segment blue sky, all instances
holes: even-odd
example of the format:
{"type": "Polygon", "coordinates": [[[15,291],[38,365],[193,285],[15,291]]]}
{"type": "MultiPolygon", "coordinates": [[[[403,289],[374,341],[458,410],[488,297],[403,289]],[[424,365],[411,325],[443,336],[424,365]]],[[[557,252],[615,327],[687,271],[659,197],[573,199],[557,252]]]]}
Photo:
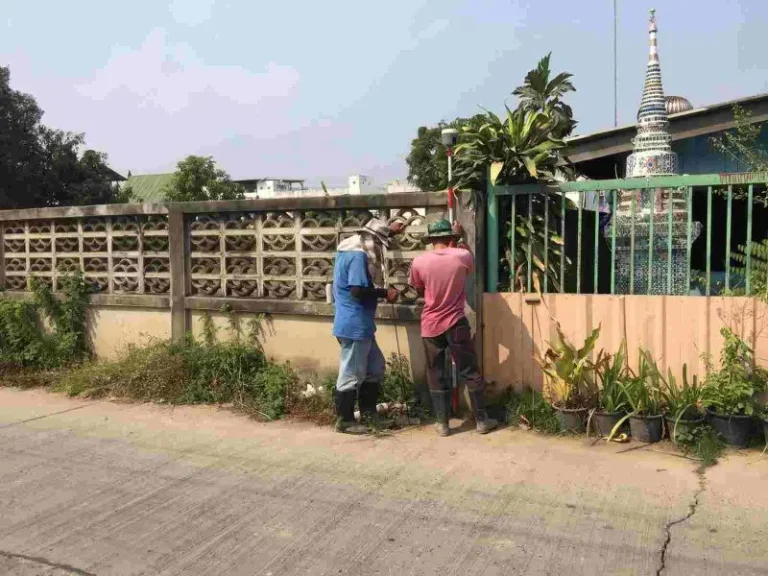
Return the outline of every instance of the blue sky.
{"type": "MultiPolygon", "coordinates": [[[[284,176],[338,184],[354,173],[370,174],[379,183],[407,174],[404,158],[418,126],[477,112],[480,105],[497,111],[541,56],[552,50],[553,69],[572,71],[577,91],[570,99],[582,133],[613,126],[613,0],[390,0],[382,3],[363,0],[282,0],[135,0],[127,3],[98,0],[3,0],[0,10],[0,65],[11,65],[12,87],[33,93],[46,113],[45,122],[54,127],[86,133],[88,145],[108,153],[113,166],[124,173],[166,171],[187,154],[210,154],[235,177],[284,176]]],[[[619,0],[619,123],[632,123],[640,98],[647,56],[647,11],[656,6],[665,93],[683,95],[699,106],[768,91],[768,54],[763,37],[768,26],[768,3],[763,0],[619,0]]]]}

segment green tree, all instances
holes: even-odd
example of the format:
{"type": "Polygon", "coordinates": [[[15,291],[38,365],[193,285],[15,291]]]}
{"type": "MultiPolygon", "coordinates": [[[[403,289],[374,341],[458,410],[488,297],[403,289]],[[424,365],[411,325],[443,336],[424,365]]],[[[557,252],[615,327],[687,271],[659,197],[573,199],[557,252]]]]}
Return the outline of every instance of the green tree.
{"type": "Polygon", "coordinates": [[[43,112],[33,97],[10,88],[10,72],[8,68],[0,67],[0,208],[14,208],[105,203],[114,201],[115,188],[105,155],[96,151],[86,150],[81,154],[85,136],[48,128],[41,123],[43,112]]]}
{"type": "MultiPolygon", "coordinates": [[[[418,128],[417,137],[412,140],[410,150],[406,160],[409,169],[408,180],[423,190],[430,191],[444,190],[448,187],[447,168],[447,151],[441,140],[441,131],[446,128],[454,128],[460,131],[462,127],[469,124],[474,119],[458,118],[450,122],[441,121],[435,126],[422,126],[418,128]]],[[[474,118],[483,118],[481,114],[474,118]]]]}
{"type": "Polygon", "coordinates": [[[244,198],[244,189],[240,184],[233,182],[228,174],[223,170],[217,167],[212,157],[205,157],[191,155],[178,163],[173,180],[165,190],[166,200],[174,202],[224,200],[235,200],[244,198]]]}

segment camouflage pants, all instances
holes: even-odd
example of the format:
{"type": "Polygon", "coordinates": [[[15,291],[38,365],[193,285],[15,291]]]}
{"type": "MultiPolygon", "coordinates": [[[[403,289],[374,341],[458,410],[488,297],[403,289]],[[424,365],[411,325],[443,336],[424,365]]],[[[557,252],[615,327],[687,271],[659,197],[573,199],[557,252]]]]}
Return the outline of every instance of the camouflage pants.
{"type": "Polygon", "coordinates": [[[459,384],[465,384],[470,391],[482,389],[482,380],[478,367],[476,354],[470,326],[466,319],[462,319],[444,333],[435,337],[423,338],[427,363],[427,380],[430,391],[450,390],[451,386],[450,363],[452,355],[455,362],[458,375],[459,384]]]}

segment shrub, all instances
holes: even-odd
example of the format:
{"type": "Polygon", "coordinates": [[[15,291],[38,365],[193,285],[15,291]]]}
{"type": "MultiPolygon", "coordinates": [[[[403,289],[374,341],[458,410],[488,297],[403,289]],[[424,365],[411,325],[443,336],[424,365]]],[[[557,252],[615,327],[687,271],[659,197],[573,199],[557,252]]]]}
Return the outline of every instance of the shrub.
{"type": "Polygon", "coordinates": [[[755,366],[753,352],[746,343],[729,328],[723,327],[720,331],[725,341],[721,353],[721,365],[719,370],[714,370],[711,361],[707,359],[707,375],[702,396],[703,404],[721,414],[730,415],[753,415],[759,408],[756,397],[765,390],[768,374],[765,370],[755,366]]]}

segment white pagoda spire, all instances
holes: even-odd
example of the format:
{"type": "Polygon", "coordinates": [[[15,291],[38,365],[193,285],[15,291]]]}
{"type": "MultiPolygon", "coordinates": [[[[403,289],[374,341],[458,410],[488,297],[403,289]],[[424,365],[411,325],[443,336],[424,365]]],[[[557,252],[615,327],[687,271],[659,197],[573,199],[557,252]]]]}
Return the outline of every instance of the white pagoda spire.
{"type": "Polygon", "coordinates": [[[671,139],[667,130],[668,118],[664,93],[662,83],[657,41],[657,30],[655,10],[651,10],[649,26],[649,35],[650,49],[645,81],[638,117],[637,135],[633,140],[633,153],[627,158],[626,177],[643,177],[667,175],[674,175],[678,173],[678,158],[671,148],[671,139]]]}

